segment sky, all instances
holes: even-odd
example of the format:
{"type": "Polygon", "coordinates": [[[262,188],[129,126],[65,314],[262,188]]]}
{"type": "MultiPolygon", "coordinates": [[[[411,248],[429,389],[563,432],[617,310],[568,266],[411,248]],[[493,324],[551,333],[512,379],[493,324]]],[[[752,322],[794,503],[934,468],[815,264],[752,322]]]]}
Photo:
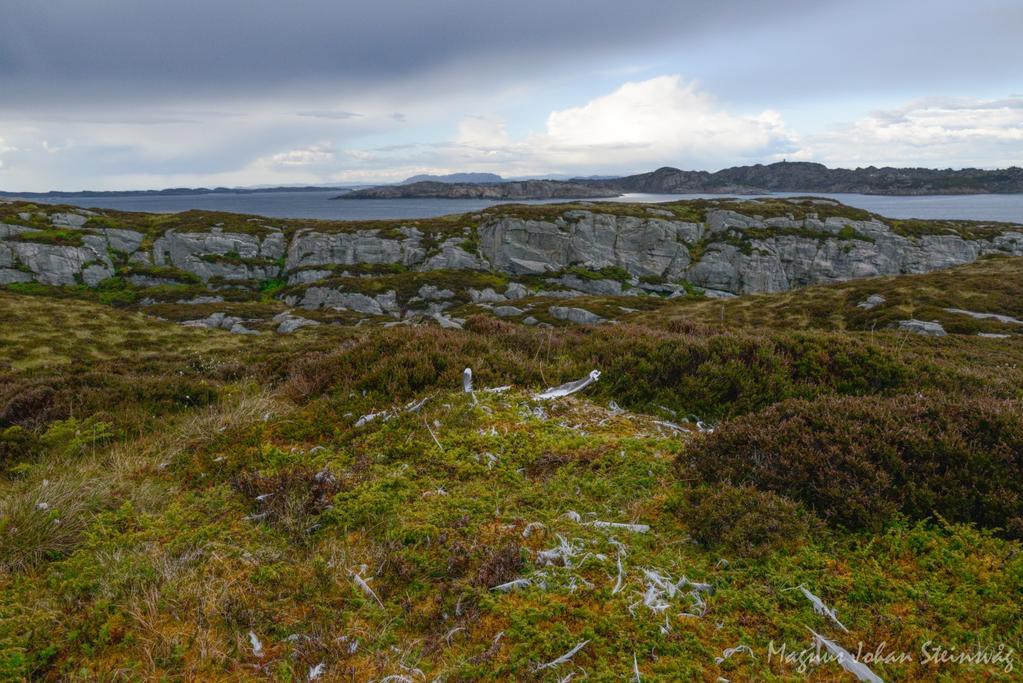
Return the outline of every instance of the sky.
{"type": "Polygon", "coordinates": [[[789,159],[846,167],[875,165],[996,168],[1023,164],[1023,3],[1019,0],[718,0],[710,3],[685,0],[521,0],[499,3],[482,0],[174,0],[0,0],[0,189],[18,191],[369,183],[398,181],[415,174],[484,171],[511,177],[542,175],[620,175],[673,166],[689,170],[709,170],[789,159]]]}

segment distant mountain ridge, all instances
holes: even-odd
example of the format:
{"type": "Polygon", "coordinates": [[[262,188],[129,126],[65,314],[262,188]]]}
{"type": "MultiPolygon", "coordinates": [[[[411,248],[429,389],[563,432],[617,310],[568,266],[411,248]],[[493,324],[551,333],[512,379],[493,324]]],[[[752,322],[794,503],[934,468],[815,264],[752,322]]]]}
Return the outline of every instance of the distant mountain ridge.
{"type": "Polygon", "coordinates": [[[279,186],[260,188],[229,188],[225,187],[207,188],[169,188],[158,190],[130,190],[98,191],[92,190],[68,191],[26,192],[0,191],[0,197],[10,197],[30,199],[63,198],[82,198],[116,196],[180,196],[222,194],[242,194],[329,191],[341,191],[348,190],[349,186],[279,186]]]}
{"type": "Polygon", "coordinates": [[[494,183],[500,183],[504,181],[503,177],[494,173],[470,172],[460,172],[444,175],[439,175],[421,174],[410,177],[400,183],[401,185],[405,185],[423,182],[434,182],[458,184],[468,183],[471,184],[494,183]]]}
{"type": "Polygon", "coordinates": [[[492,199],[607,198],[629,193],[674,194],[764,194],[776,192],[851,193],[879,195],[1023,194],[1023,168],[1016,166],[997,170],[870,167],[853,169],[829,168],[818,162],[784,162],[733,167],[714,172],[684,170],[672,167],[663,167],[651,172],[619,177],[530,178],[507,180],[496,174],[465,172],[442,175],[415,175],[398,184],[373,186],[362,183],[352,183],[345,186],[173,188],[157,190],[101,191],[0,192],[0,197],[18,197],[32,199],[119,196],[168,196],[302,192],[331,190],[344,193],[343,198],[481,198],[492,199]]]}
{"type": "Polygon", "coordinates": [[[530,180],[495,183],[454,183],[426,181],[409,184],[382,186],[353,191],[339,196],[334,199],[381,199],[426,198],[518,200],[531,199],[570,199],[607,198],[619,196],[621,192],[598,183],[588,184],[584,183],[548,180],[530,180]]]}
{"type": "MultiPolygon", "coordinates": [[[[1023,193],[1023,168],[1013,167],[998,170],[871,167],[852,169],[832,169],[818,163],[784,161],[770,164],[734,167],[714,172],[681,170],[673,167],[663,167],[651,172],[615,178],[579,177],[566,180],[542,180],[487,182],[453,182],[436,180],[362,189],[346,194],[345,198],[482,198],[499,199],[604,198],[629,193],[672,194],[767,194],[775,192],[848,193],[883,195],[1004,194],[1023,193]]],[[[466,173],[445,176],[449,178],[487,175],[466,173]]]]}
{"type": "Polygon", "coordinates": [[[748,194],[764,192],[813,192],[900,195],[1023,193],[1023,168],[1015,167],[997,170],[870,167],[854,169],[832,169],[818,163],[804,162],[778,162],[772,164],[734,167],[715,172],[687,171],[665,166],[652,172],[605,181],[579,180],[575,182],[611,187],[627,193],[711,193],[748,194]]]}

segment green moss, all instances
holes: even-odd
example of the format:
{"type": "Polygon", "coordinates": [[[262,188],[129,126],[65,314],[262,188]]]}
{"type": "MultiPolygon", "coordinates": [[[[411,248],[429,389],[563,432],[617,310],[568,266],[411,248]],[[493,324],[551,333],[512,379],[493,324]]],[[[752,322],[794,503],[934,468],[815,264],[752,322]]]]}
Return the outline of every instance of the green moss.
{"type": "MultiPolygon", "coordinates": [[[[627,680],[635,662],[644,680],[768,680],[800,677],[796,669],[766,662],[769,640],[809,647],[806,627],[834,635],[834,627],[793,587],[803,585],[836,609],[851,634],[833,637],[915,651],[924,637],[966,650],[991,633],[1014,642],[1022,636],[1018,578],[1023,570],[1019,543],[967,524],[889,518],[874,532],[822,525],[778,493],[694,480],[724,474],[702,457],[721,452],[736,460],[751,443],[761,443],[762,467],[788,448],[805,459],[815,432],[769,417],[798,398],[823,420],[829,449],[866,422],[842,421],[880,403],[900,409],[922,393],[943,394],[948,407],[1019,401],[1023,362],[1019,348],[864,333],[795,333],[786,320],[724,332],[705,325],[535,329],[474,317],[461,332],[432,328],[356,329],[325,325],[300,334],[248,337],[188,328],[84,301],[54,306],[52,298],[1,293],[0,341],[6,353],[0,372],[0,447],[16,452],[16,473],[0,480],[0,661],[8,678],[113,678],[129,670],[137,678],[300,678],[322,661],[329,675],[376,681],[407,666],[454,680],[519,680],[586,640],[572,661],[595,680],[627,680]],[[668,608],[654,613],[641,601],[650,588],[644,570],[712,584],[703,619],[683,615],[701,608],[687,590],[665,599],[668,608]],[[595,367],[605,372],[599,382],[567,400],[532,402],[533,390],[579,377],[595,367]],[[690,413],[719,421],[714,437],[735,447],[715,448],[696,432],[679,435],[664,420],[692,429],[690,413]],[[468,365],[479,388],[511,384],[507,393],[462,393],[459,382],[468,365]],[[560,537],[579,554],[565,562],[540,554],[561,546],[560,537]],[[592,520],[649,525],[645,533],[594,526],[592,520]],[[436,643],[411,659],[393,649],[415,641],[436,643]],[[756,654],[714,660],[736,643],[748,643],[756,654]],[[533,584],[507,593],[492,587],[526,576],[533,584]],[[680,476],[674,462],[689,457],[700,476],[680,476]],[[263,658],[251,653],[250,630],[263,642],[263,658]],[[215,658],[199,643],[222,643],[215,658]]],[[[955,425],[992,435],[978,462],[990,463],[1017,434],[966,414],[955,425]]],[[[876,429],[885,443],[911,443],[946,412],[900,421],[905,430],[876,429]]],[[[182,307],[196,318],[216,309],[249,318],[284,308],[276,302],[182,307]]],[[[871,664],[887,680],[928,680],[936,671],[913,662],[871,664]]],[[[665,302],[650,296],[663,313],[731,302],[665,302]]],[[[926,477],[918,477],[899,500],[924,501],[926,477]]],[[[463,273],[401,273],[391,278],[448,277],[453,288],[463,273]]],[[[844,672],[827,662],[812,675],[837,680],[844,672]]],[[[969,680],[974,669],[951,667],[938,673],[969,680]]],[[[980,264],[992,280],[1007,267],[1000,261],[980,264]]],[[[940,502],[965,508],[952,486],[940,502]]],[[[830,490],[797,486],[793,496],[830,490]]],[[[959,273],[969,291],[978,276],[959,273]]],[[[996,669],[987,678],[1012,680],[996,669]]]]}
{"type": "Polygon", "coordinates": [[[12,241],[23,242],[32,242],[52,245],[77,247],[82,246],[84,234],[80,231],[61,229],[46,229],[44,230],[35,230],[14,235],[8,239],[12,241]]]}

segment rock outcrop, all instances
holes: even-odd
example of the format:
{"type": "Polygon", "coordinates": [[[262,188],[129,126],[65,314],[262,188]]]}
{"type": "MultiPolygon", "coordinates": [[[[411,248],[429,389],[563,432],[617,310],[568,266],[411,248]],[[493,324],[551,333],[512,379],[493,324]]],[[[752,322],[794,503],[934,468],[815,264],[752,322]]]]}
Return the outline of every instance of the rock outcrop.
{"type": "MultiPolygon", "coordinates": [[[[702,222],[679,220],[665,207],[615,211],[609,206],[552,210],[545,220],[518,215],[513,207],[463,218],[473,225],[431,233],[429,224],[350,229],[342,223],[327,227],[271,228],[260,222],[242,232],[216,226],[187,230],[180,227],[153,236],[92,220],[90,212],[24,213],[14,217],[27,224],[0,223],[0,284],[36,282],[48,285],[85,285],[93,287],[118,274],[137,287],[174,285],[190,278],[211,288],[254,288],[270,281],[289,288],[281,295],[292,306],[345,309],[367,315],[401,317],[407,301],[392,291],[359,288],[352,280],[381,273],[495,272],[515,280],[502,288],[470,286],[458,291],[475,304],[500,304],[542,292],[547,297],[647,295],[680,296],[692,285],[716,296],[783,291],[807,285],[874,276],[922,273],[971,262],[987,254],[1023,255],[1023,228],[982,226],[981,236],[935,223],[933,234],[901,235],[880,219],[856,220],[846,217],[759,217],[721,208],[708,209],[702,222]],[[60,230],[57,241],[37,226],[45,219],[60,230]]],[[[418,284],[420,301],[432,301],[430,315],[444,309],[438,302],[458,299],[454,290],[418,284]]]]}

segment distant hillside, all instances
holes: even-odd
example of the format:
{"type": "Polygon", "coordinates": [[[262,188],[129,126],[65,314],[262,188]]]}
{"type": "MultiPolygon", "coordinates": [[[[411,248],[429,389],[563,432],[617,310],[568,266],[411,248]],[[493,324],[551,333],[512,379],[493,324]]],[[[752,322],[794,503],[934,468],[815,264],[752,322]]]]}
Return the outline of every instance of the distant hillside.
{"type": "Polygon", "coordinates": [[[531,180],[499,183],[474,184],[470,183],[418,182],[405,185],[383,186],[358,190],[336,197],[338,199],[377,199],[422,198],[488,199],[502,199],[520,200],[524,199],[579,198],[605,198],[618,196],[620,191],[600,185],[548,180],[531,180]]]}
{"type": "Polygon", "coordinates": [[[586,184],[617,189],[623,192],[664,193],[717,193],[744,194],[768,192],[813,192],[903,195],[1018,193],[1023,192],[1023,168],[1015,167],[999,170],[964,169],[886,168],[830,169],[821,164],[802,162],[780,162],[775,164],[734,167],[712,173],[703,171],[686,171],[665,166],[653,172],[624,177],[614,180],[578,181],[586,184]]]}
{"type": "Polygon", "coordinates": [[[765,194],[775,192],[853,193],[887,195],[988,194],[1023,193],[1023,168],[1016,167],[1000,170],[963,169],[886,168],[831,169],[821,164],[804,162],[780,162],[775,164],[734,167],[715,172],[682,170],[671,167],[663,167],[651,172],[617,178],[583,177],[561,180],[500,181],[500,176],[485,174],[455,174],[410,182],[427,176],[417,176],[398,186],[383,186],[359,190],[346,194],[344,198],[481,198],[504,199],[587,198],[611,197],[624,193],[680,194],[696,193],[719,194],[765,194]],[[482,176],[498,179],[485,182],[465,180],[482,176]]]}
{"type": "Polygon", "coordinates": [[[330,191],[342,191],[349,188],[340,186],[282,186],[280,187],[254,188],[229,188],[225,187],[209,188],[169,188],[160,190],[80,191],[17,192],[5,191],[0,191],[0,197],[12,197],[30,199],[65,198],[84,198],[114,196],[178,196],[224,194],[282,193],[293,192],[330,191]]]}
{"type": "Polygon", "coordinates": [[[421,174],[410,177],[400,183],[404,185],[422,182],[461,183],[499,183],[504,180],[501,176],[491,173],[467,173],[463,172],[444,175],[439,175],[421,174]]]}

